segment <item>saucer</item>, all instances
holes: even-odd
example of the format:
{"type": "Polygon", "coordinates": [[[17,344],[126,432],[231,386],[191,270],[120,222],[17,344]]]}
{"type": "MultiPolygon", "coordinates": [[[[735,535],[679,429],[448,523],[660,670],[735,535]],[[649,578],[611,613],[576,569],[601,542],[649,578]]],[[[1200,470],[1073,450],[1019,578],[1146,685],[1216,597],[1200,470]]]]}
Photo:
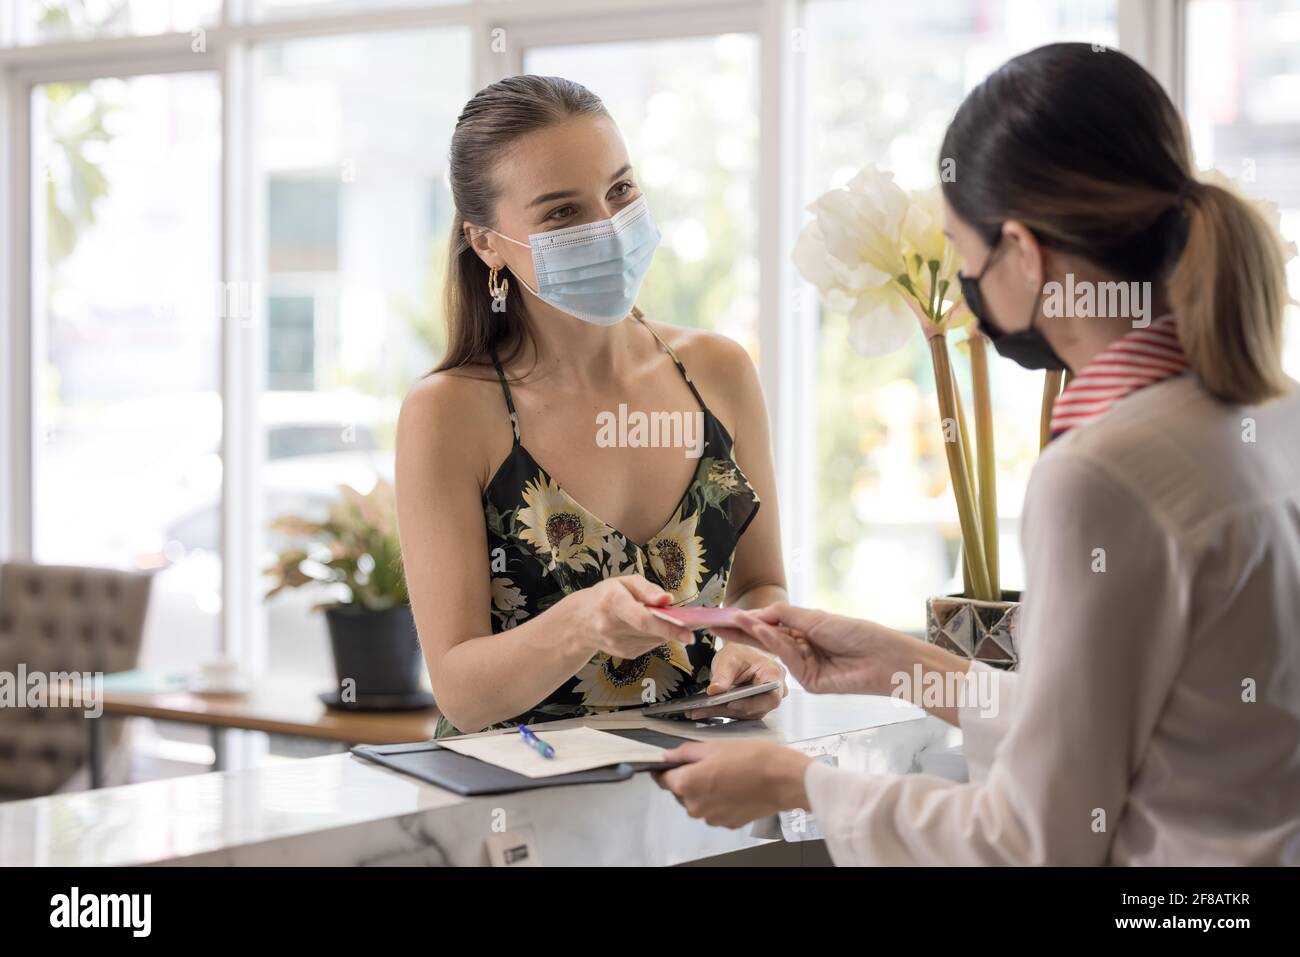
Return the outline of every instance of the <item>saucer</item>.
{"type": "Polygon", "coordinates": [[[249,683],[243,681],[229,682],[212,682],[200,677],[193,679],[186,684],[185,690],[191,693],[198,694],[220,696],[234,696],[246,694],[252,689],[249,683]]]}
{"type": "Polygon", "coordinates": [[[374,694],[356,693],[355,701],[343,702],[340,689],[321,693],[317,696],[327,707],[347,711],[409,711],[429,709],[435,707],[435,699],[431,693],[423,690],[396,694],[374,694]]]}

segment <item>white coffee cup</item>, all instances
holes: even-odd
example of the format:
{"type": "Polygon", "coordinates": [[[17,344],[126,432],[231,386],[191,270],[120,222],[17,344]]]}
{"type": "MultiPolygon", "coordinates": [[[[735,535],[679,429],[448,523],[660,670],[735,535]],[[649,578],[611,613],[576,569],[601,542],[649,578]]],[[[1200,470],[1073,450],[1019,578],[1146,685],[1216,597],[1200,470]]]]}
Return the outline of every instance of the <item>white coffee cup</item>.
{"type": "Polygon", "coordinates": [[[201,683],[204,689],[219,690],[237,687],[241,683],[241,678],[238,662],[231,658],[225,657],[207,661],[201,665],[201,683]]]}

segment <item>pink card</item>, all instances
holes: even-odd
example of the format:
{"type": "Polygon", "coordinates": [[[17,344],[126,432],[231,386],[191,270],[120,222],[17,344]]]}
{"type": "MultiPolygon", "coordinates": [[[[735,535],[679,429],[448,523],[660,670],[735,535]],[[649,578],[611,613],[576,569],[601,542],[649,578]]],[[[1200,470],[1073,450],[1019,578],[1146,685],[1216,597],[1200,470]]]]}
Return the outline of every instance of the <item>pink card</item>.
{"type": "Polygon", "coordinates": [[[740,609],[723,607],[669,607],[647,606],[652,613],[665,620],[694,630],[704,628],[730,628],[743,631],[747,630],[743,623],[743,613],[740,609]]]}

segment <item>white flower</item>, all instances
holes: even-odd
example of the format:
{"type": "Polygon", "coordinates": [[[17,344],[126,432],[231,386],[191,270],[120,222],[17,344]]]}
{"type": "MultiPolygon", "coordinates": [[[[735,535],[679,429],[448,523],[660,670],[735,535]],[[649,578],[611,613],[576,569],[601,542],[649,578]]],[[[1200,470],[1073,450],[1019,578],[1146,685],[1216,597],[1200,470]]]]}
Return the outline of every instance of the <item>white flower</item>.
{"type": "Polygon", "coordinates": [[[868,355],[888,353],[902,346],[914,331],[915,320],[893,283],[907,271],[902,252],[901,231],[908,204],[907,195],[893,181],[892,174],[868,167],[856,175],[844,188],[824,193],[807,208],[815,218],[801,233],[792,256],[800,273],[817,287],[826,307],[849,318],[856,346],[868,355]]]}
{"type": "Polygon", "coordinates": [[[910,279],[928,304],[935,292],[931,282],[931,263],[937,263],[936,282],[942,289],[945,300],[956,287],[957,257],[955,249],[943,232],[943,202],[941,188],[936,186],[928,190],[915,192],[910,195],[911,201],[903,222],[902,239],[910,279]]]}
{"type": "Polygon", "coordinates": [[[529,616],[522,591],[510,578],[495,577],[491,579],[492,612],[502,623],[504,629],[512,628],[529,616]]]}
{"type": "Polygon", "coordinates": [[[707,580],[705,584],[699,591],[695,598],[688,603],[689,606],[720,607],[725,597],[727,578],[721,574],[715,574],[707,580]]]}
{"type": "Polygon", "coordinates": [[[884,355],[895,351],[905,345],[915,332],[917,320],[900,291],[890,285],[877,289],[863,291],[852,309],[847,312],[850,342],[861,355],[869,357],[884,355]]]}
{"type": "Polygon", "coordinates": [[[801,275],[816,286],[826,307],[849,318],[851,342],[860,353],[870,356],[887,354],[903,346],[914,333],[918,321],[900,279],[909,280],[922,311],[929,314],[934,292],[930,271],[934,263],[936,284],[946,283],[943,300],[955,300],[956,255],[943,233],[942,197],[938,188],[908,195],[894,183],[892,174],[872,167],[859,172],[844,188],[825,193],[808,207],[814,218],[800,235],[792,257],[801,275]]]}

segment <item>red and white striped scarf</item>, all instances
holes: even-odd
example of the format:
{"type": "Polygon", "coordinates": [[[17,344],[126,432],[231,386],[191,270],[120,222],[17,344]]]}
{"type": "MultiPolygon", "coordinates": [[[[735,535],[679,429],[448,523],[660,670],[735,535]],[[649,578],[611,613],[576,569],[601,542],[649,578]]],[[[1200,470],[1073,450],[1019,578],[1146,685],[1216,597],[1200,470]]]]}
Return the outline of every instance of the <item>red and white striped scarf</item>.
{"type": "Polygon", "coordinates": [[[1112,342],[1089,362],[1069,383],[1055,403],[1050,426],[1052,437],[1088,422],[1107,411],[1112,405],[1135,391],[1177,375],[1186,370],[1188,363],[1177,336],[1176,322],[1171,314],[1154,319],[1147,328],[1135,329],[1112,342]]]}

